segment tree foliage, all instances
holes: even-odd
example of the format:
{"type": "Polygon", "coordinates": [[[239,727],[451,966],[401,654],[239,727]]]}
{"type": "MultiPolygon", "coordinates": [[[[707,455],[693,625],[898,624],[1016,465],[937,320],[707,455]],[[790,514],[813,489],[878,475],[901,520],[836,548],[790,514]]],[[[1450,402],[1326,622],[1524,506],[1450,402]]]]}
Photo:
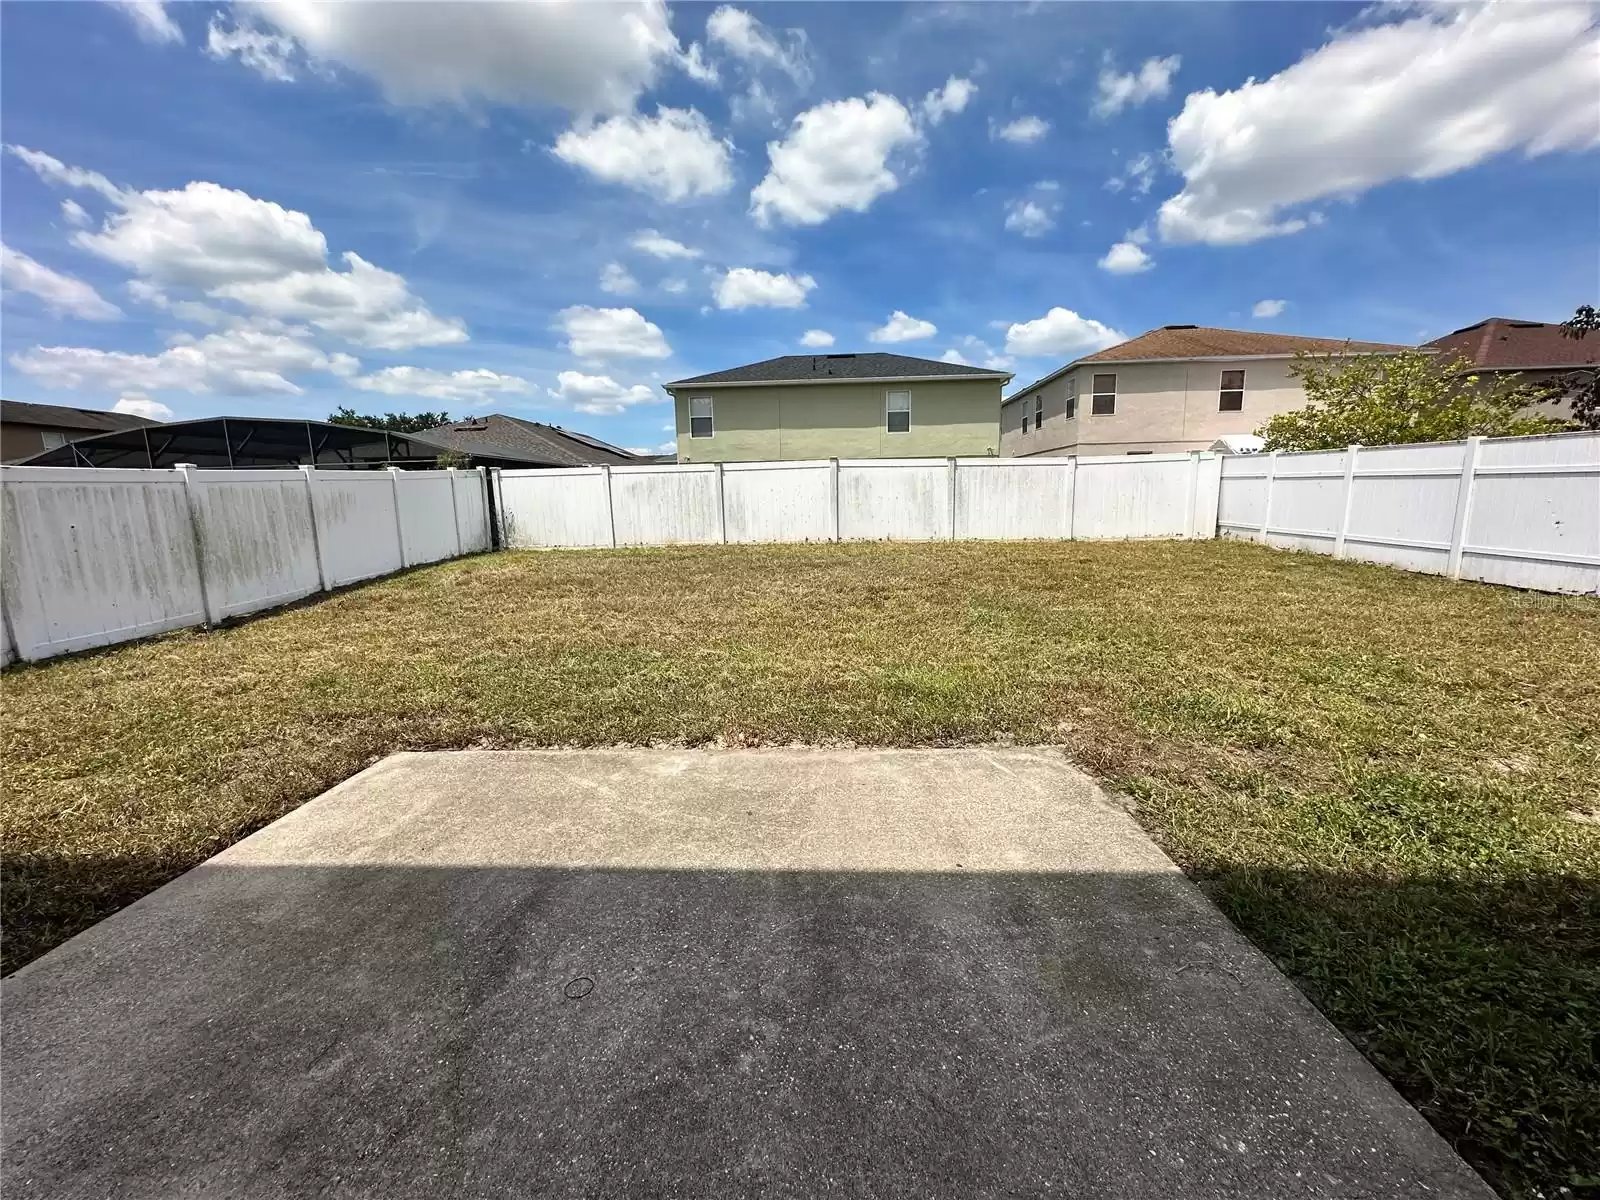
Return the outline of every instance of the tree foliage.
{"type": "MultiPolygon", "coordinates": [[[[1581,429],[1600,430],[1600,369],[1589,367],[1576,370],[1556,381],[1558,388],[1570,398],[1573,422],[1581,429]]],[[[1600,315],[1592,305],[1582,305],[1577,308],[1573,317],[1561,326],[1564,337],[1581,340],[1589,333],[1600,330],[1600,315]]]]}
{"type": "Polygon", "coordinates": [[[398,413],[387,413],[381,416],[356,413],[352,408],[341,407],[328,417],[329,423],[375,429],[396,433],[419,433],[450,422],[452,418],[445,412],[421,412],[414,414],[398,413]]]}
{"type": "Polygon", "coordinates": [[[1352,444],[1372,446],[1462,439],[1471,436],[1511,436],[1555,432],[1565,425],[1548,417],[1526,415],[1529,408],[1547,398],[1545,390],[1512,377],[1483,376],[1465,359],[1450,361],[1418,349],[1393,354],[1341,355],[1297,354],[1290,372],[1303,384],[1308,402],[1304,409],[1275,415],[1258,432],[1268,450],[1308,450],[1341,449],[1352,444]]]}

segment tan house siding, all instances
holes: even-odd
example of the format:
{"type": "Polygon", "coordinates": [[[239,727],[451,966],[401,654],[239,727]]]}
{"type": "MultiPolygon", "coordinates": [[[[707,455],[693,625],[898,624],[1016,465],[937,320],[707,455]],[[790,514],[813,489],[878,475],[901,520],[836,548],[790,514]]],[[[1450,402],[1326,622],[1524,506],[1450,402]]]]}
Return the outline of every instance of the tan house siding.
{"type": "Polygon", "coordinates": [[[979,456],[999,453],[1000,380],[938,379],[896,383],[869,382],[727,387],[714,385],[679,387],[674,397],[679,462],[748,461],[841,458],[979,456]],[[886,430],[887,393],[907,390],[912,393],[910,432],[888,434],[886,430]],[[713,401],[713,437],[690,437],[689,399],[708,395],[713,401]]]}
{"type": "Polygon", "coordinates": [[[1037,389],[1022,393],[1003,407],[1001,453],[1006,456],[1059,455],[1113,455],[1134,452],[1177,452],[1209,448],[1221,435],[1253,433],[1275,413],[1295,410],[1305,404],[1304,390],[1289,374],[1290,358],[1085,364],[1037,389]],[[1092,376],[1114,372],[1118,378],[1115,413],[1096,416],[1091,413],[1092,376]],[[1235,412],[1220,411],[1220,385],[1223,371],[1245,371],[1243,409],[1235,412]],[[1044,396],[1044,421],[1041,429],[1032,428],[1033,396],[1044,396]],[[1073,419],[1066,418],[1066,400],[1075,381],[1078,411],[1073,419]]]}

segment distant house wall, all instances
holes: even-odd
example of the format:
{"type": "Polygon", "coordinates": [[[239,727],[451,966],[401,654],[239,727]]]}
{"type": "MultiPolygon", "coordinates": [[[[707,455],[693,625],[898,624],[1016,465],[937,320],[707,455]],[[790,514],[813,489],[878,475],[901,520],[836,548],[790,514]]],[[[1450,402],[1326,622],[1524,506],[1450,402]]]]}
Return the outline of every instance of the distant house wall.
{"type": "Polygon", "coordinates": [[[678,462],[693,462],[998,455],[1001,381],[940,379],[897,383],[842,383],[733,387],[678,388],[675,399],[678,462]],[[910,432],[888,433],[886,417],[887,394],[891,391],[912,392],[910,432]],[[713,437],[691,437],[689,399],[706,395],[713,400],[713,437]]]}
{"type": "Polygon", "coordinates": [[[1177,452],[1209,448],[1221,435],[1253,433],[1274,414],[1304,407],[1304,390],[1289,374],[1291,359],[1257,359],[1086,364],[1003,406],[1001,452],[1006,456],[1063,455],[1111,455],[1135,452],[1177,452]],[[1117,375],[1115,413],[1100,415],[1092,414],[1093,377],[1096,373],[1117,375]],[[1220,410],[1220,386],[1223,371],[1245,371],[1243,407],[1239,412],[1220,410]],[[1033,407],[1035,395],[1043,396],[1043,426],[1034,430],[1033,407]],[[1077,398],[1076,414],[1066,417],[1066,402],[1075,381],[1077,398]]]}
{"type": "Polygon", "coordinates": [[[48,426],[14,422],[0,423],[0,461],[11,462],[27,458],[71,441],[99,434],[105,430],[48,426]]]}

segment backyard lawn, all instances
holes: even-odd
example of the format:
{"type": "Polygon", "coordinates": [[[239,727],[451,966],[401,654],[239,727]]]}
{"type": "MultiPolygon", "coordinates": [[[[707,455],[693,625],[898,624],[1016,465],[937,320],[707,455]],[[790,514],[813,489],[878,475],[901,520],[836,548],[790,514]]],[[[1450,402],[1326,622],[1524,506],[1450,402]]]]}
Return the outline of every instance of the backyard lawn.
{"type": "Polygon", "coordinates": [[[498,554],[429,567],[218,632],[188,632],[7,674],[1,683],[4,961],[9,971],[388,752],[404,749],[482,746],[1057,743],[1128,796],[1156,838],[1505,1195],[1529,1198],[1600,1187],[1600,601],[1537,596],[1223,542],[829,545],[498,554]]]}

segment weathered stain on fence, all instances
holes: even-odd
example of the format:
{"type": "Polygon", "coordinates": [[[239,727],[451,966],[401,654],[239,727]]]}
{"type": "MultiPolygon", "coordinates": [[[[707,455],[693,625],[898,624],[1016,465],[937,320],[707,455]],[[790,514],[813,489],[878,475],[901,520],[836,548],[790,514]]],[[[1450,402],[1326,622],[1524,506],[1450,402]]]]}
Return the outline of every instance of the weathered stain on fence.
{"type": "Polygon", "coordinates": [[[4,545],[0,566],[0,654],[33,660],[274,607],[327,588],[488,547],[484,472],[351,472],[283,470],[147,470],[1,467],[4,545]]]}

